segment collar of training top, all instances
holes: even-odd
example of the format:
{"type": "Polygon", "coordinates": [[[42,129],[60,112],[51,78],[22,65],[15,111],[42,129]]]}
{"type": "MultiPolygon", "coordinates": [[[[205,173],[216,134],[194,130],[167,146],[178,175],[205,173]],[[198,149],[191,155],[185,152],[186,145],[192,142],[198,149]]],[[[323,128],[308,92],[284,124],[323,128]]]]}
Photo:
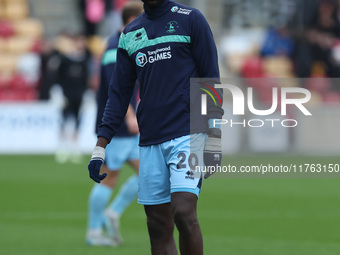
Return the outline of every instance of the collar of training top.
{"type": "Polygon", "coordinates": [[[175,3],[171,0],[164,0],[162,4],[159,6],[155,8],[147,8],[144,3],[144,7],[145,13],[149,18],[156,18],[161,16],[166,13],[166,12],[170,10],[170,6],[171,6],[175,3]]]}

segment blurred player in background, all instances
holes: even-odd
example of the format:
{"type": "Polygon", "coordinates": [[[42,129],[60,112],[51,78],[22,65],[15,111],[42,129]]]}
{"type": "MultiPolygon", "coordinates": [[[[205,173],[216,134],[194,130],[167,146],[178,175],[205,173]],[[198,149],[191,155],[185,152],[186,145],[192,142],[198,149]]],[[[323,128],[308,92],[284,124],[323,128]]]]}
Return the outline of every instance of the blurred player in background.
{"type": "Polygon", "coordinates": [[[105,174],[100,175],[99,171],[105,157],[105,148],[118,129],[124,118],[137,78],[140,84],[140,102],[137,113],[140,132],[140,161],[138,202],[144,205],[151,245],[152,255],[177,254],[173,233],[175,224],[179,232],[179,243],[181,254],[203,255],[203,239],[196,211],[198,198],[202,183],[202,176],[194,177],[192,170],[190,140],[198,141],[194,150],[196,161],[203,162],[209,166],[221,163],[221,130],[212,125],[214,119],[221,119],[223,114],[222,108],[208,100],[207,117],[198,113],[197,120],[204,122],[204,126],[198,125],[196,129],[190,131],[190,126],[196,128],[195,124],[190,123],[190,77],[219,78],[218,60],[216,46],[208,23],[198,10],[176,3],[171,0],[143,0],[145,12],[127,26],[121,34],[117,55],[117,64],[109,90],[109,99],[104,112],[103,123],[99,128],[98,140],[88,167],[91,179],[99,183],[105,178],[105,174]],[[219,162],[213,160],[218,158],[219,162]]]}
{"type": "MultiPolygon", "coordinates": [[[[122,243],[119,231],[119,221],[120,217],[127,207],[136,199],[138,191],[138,170],[139,166],[138,127],[135,111],[137,102],[137,87],[136,85],[125,119],[116,135],[107,146],[104,165],[101,170],[102,173],[106,173],[107,177],[101,183],[94,186],[89,197],[89,214],[87,236],[87,243],[91,245],[102,246],[100,245],[115,246],[122,243]],[[118,178],[119,171],[126,161],[133,167],[137,174],[130,177],[122,186],[119,192],[113,201],[105,211],[105,209],[110,199],[118,178]],[[106,228],[108,236],[103,235],[102,226],[106,228]]],[[[109,39],[109,45],[102,58],[101,75],[101,80],[98,92],[98,109],[96,129],[97,132],[102,119],[105,107],[108,97],[108,88],[116,63],[116,57],[120,32],[109,39]]],[[[122,16],[124,27],[143,12],[143,7],[140,2],[130,1],[125,4],[122,12],[122,16]]]]}
{"type": "Polygon", "coordinates": [[[61,86],[65,99],[62,117],[61,136],[60,134],[61,145],[57,152],[56,157],[57,162],[64,163],[68,160],[70,160],[74,163],[81,163],[81,155],[78,146],[78,133],[80,121],[80,110],[84,94],[88,87],[90,78],[92,74],[91,69],[93,62],[92,56],[87,46],[86,38],[80,34],[78,35],[68,35],[68,37],[64,39],[66,44],[68,44],[64,53],[60,54],[60,62],[57,71],[57,83],[61,86]],[[75,120],[75,126],[72,132],[68,132],[67,125],[71,117],[75,120]]]}

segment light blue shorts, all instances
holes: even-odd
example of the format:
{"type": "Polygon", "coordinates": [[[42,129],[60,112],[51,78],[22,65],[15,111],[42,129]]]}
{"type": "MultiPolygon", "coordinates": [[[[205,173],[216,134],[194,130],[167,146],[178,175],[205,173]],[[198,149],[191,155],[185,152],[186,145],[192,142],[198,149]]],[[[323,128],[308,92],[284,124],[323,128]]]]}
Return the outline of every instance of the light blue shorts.
{"type": "Polygon", "coordinates": [[[195,165],[203,164],[203,152],[206,139],[206,134],[194,134],[177,138],[160,144],[140,147],[140,159],[139,184],[138,203],[146,205],[154,205],[167,203],[171,201],[171,193],[178,192],[187,192],[199,195],[202,183],[202,176],[194,174],[195,165]]]}
{"type": "Polygon", "coordinates": [[[121,169],[123,165],[126,161],[130,161],[139,160],[139,145],[138,147],[139,139],[139,135],[135,136],[127,137],[114,137],[111,141],[107,146],[105,150],[105,163],[110,171],[116,171],[121,169]]]}

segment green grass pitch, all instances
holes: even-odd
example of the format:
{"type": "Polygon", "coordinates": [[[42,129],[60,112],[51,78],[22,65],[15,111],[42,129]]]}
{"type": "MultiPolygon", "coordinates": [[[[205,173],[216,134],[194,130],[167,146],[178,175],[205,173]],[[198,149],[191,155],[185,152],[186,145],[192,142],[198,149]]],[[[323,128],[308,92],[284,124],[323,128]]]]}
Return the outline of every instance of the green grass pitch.
{"type": "MultiPolygon", "coordinates": [[[[213,255],[340,255],[340,179],[336,178],[325,179],[309,178],[214,178],[205,180],[199,202],[198,214],[203,233],[205,254],[213,255]]],[[[85,244],[85,236],[87,216],[87,198],[93,183],[88,177],[87,158],[82,165],[66,164],[62,165],[56,164],[52,156],[0,156],[0,255],[59,255],[96,254],[142,255],[150,254],[150,247],[147,232],[143,207],[135,203],[128,208],[122,219],[122,234],[125,241],[120,248],[90,247],[85,244]]],[[[270,155],[268,156],[232,156],[224,159],[235,165],[248,164],[259,164],[268,162],[289,164],[293,162],[300,163],[340,163],[339,157],[326,158],[270,155]]],[[[120,183],[133,172],[126,167],[122,173],[120,183]]]]}

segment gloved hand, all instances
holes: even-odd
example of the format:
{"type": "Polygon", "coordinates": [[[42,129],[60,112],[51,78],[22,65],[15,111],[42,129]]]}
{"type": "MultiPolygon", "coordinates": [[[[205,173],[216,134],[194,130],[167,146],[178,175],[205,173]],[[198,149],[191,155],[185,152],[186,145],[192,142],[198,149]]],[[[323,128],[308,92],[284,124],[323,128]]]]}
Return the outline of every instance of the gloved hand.
{"type": "Polygon", "coordinates": [[[102,165],[103,165],[105,158],[105,150],[103,147],[97,146],[96,146],[93,151],[91,159],[88,166],[89,174],[90,178],[94,180],[95,182],[99,183],[108,175],[105,173],[101,175],[100,174],[100,170],[102,165]]]}
{"type": "Polygon", "coordinates": [[[221,135],[221,130],[220,128],[212,127],[214,128],[209,128],[208,133],[208,135],[204,149],[204,163],[206,168],[204,169],[208,169],[210,170],[206,172],[204,176],[205,179],[209,178],[212,174],[216,172],[216,170],[217,166],[221,166],[222,156],[221,135]]]}

